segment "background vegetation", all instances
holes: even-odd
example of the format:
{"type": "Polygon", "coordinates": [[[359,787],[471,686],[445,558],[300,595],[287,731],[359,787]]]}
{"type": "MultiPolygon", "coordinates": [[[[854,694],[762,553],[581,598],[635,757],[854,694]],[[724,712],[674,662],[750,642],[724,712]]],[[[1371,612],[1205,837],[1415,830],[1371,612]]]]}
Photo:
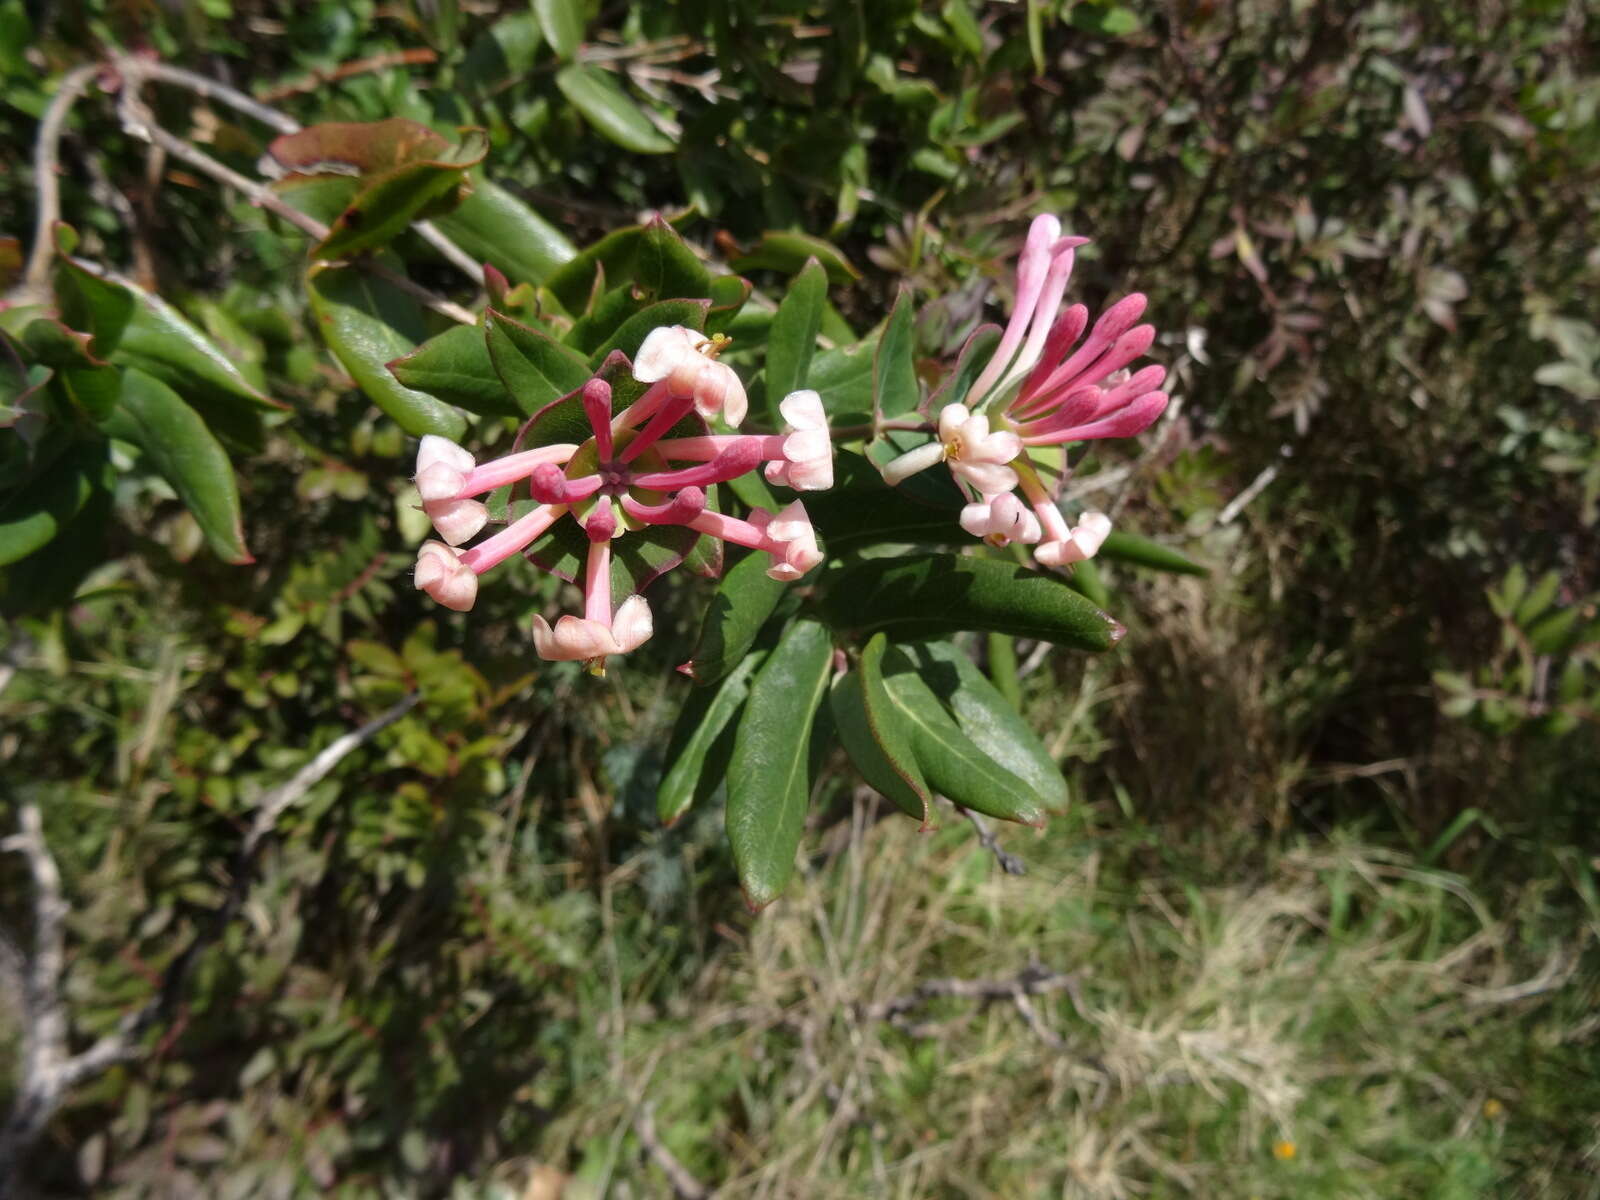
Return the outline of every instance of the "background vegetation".
{"type": "MultiPolygon", "coordinates": [[[[1445,4],[767,3],[173,3],[0,3],[0,231],[30,235],[34,128],[61,73],[117,48],[151,54],[235,85],[305,121],[394,117],[489,131],[488,171],[577,243],[664,209],[708,256],[771,286],[800,265],[784,233],[830,238],[838,319],[869,330],[903,278],[949,315],[919,330],[931,361],[980,304],[1003,304],[1008,261],[1029,215],[1053,210],[1096,242],[1081,254],[1075,290],[1091,306],[1132,287],[1148,292],[1182,407],[1137,445],[1079,475],[1122,523],[1209,564],[1207,579],[1103,573],[1129,638],[1104,659],[1022,653],[1024,709],[1074,783],[1074,815],[1002,843],[1029,871],[1012,876],[959,819],[918,836],[839,772],[815,796],[805,879],[758,919],[741,906],[714,801],[662,830],[652,800],[682,681],[669,670],[702,601],[688,588],[658,602],[658,636],[602,683],[531,657],[526,619],[556,595],[532,570],[496,578],[469,620],[437,611],[410,589],[409,445],[309,335],[297,234],[130,136],[95,89],[75,108],[63,150],[63,209],[95,254],[177,302],[291,411],[233,446],[254,566],[217,562],[171,491],[137,470],[121,476],[110,530],[61,605],[28,599],[42,566],[7,572],[0,699],[0,805],[39,803],[71,906],[67,995],[81,1045],[152,999],[195,933],[216,933],[134,1058],[76,1091],[26,1165],[44,1194],[637,1195],[940,1195],[1589,1196],[1600,1154],[1594,807],[1600,793],[1597,499],[1600,21],[1587,6],[1539,0],[1445,4]],[[417,687],[424,698],[287,812],[234,912],[235,857],[257,801],[330,742],[417,687]]],[[[184,90],[161,91],[163,121],[247,171],[268,133],[184,90]]],[[[21,855],[0,861],[5,926],[26,949],[33,890],[21,855]]],[[[464,278],[440,262],[434,286],[466,297],[464,278]]]]}

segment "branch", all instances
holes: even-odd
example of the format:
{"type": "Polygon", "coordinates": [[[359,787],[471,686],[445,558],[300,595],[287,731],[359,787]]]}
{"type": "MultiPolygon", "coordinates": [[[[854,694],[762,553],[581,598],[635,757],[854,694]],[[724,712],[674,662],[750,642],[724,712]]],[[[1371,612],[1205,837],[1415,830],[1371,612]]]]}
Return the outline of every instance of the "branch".
{"type": "Polygon", "coordinates": [[[36,201],[35,235],[24,279],[24,292],[30,296],[41,297],[48,294],[48,278],[54,251],[53,227],[60,218],[59,165],[59,143],[66,116],[100,69],[97,64],[77,68],[65,76],[45,112],[36,135],[34,154],[36,201]]]}
{"type": "Polygon", "coordinates": [[[1065,990],[1071,994],[1076,1006],[1079,981],[1075,974],[1050,971],[1037,964],[1031,964],[1010,979],[970,979],[950,978],[925,981],[910,992],[890,1000],[856,1008],[858,1018],[864,1020],[894,1020],[934,998],[947,997],[971,998],[989,1002],[1021,996],[1030,996],[1065,990]]]}
{"type": "Polygon", "coordinates": [[[711,1194],[709,1189],[695,1178],[658,1138],[654,1124],[652,1106],[647,1103],[641,1105],[634,1118],[633,1127],[635,1134],[653,1162],[667,1176],[677,1200],[706,1200],[711,1194]]]}
{"type": "Polygon", "coordinates": [[[1026,875],[1027,871],[1025,863],[1018,857],[1002,849],[997,836],[981,815],[970,809],[955,804],[957,811],[971,823],[976,831],[979,845],[991,853],[1004,873],[1016,876],[1026,875]]]}
{"type": "Polygon", "coordinates": [[[209,923],[170,965],[157,995],[140,1008],[124,1015],[115,1028],[78,1055],[68,1054],[69,1021],[59,988],[65,964],[63,923],[69,910],[62,896],[60,874],[43,836],[40,809],[30,802],[20,809],[20,831],[0,845],[25,855],[35,882],[35,935],[31,968],[23,969],[8,939],[0,939],[0,967],[14,966],[22,976],[24,1041],[21,1074],[10,1113],[0,1132],[0,1195],[14,1195],[22,1158],[58,1111],[69,1089],[143,1053],[137,1039],[159,1019],[172,1010],[199,955],[220,938],[241,907],[253,880],[260,851],[281,816],[350,754],[413,708],[421,696],[414,691],[377,717],[332,742],[284,784],[265,793],[258,802],[256,816],[240,850],[229,892],[209,923]]]}

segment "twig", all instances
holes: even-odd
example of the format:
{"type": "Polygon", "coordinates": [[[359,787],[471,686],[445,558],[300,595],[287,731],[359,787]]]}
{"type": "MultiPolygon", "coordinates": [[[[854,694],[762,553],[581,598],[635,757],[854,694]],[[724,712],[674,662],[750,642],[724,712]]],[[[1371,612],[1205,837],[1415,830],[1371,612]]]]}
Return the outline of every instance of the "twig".
{"type": "MultiPolygon", "coordinates": [[[[26,855],[34,882],[35,934],[31,966],[22,971],[24,1043],[21,1073],[10,1112],[0,1132],[0,1195],[14,1195],[22,1157],[51,1120],[71,1088],[143,1053],[136,1040],[175,1004],[199,955],[221,937],[241,906],[252,882],[259,851],[280,817],[346,757],[417,704],[419,693],[411,693],[379,716],[330,743],[286,783],[265,793],[258,804],[256,817],[240,851],[228,895],[207,928],[197,934],[167,970],[159,994],[140,1008],[124,1015],[115,1029],[75,1056],[68,1053],[68,1016],[60,988],[65,962],[63,925],[68,909],[62,896],[59,870],[44,838],[39,808],[30,802],[20,809],[20,830],[0,846],[26,855]]],[[[16,965],[0,943],[0,966],[16,965]]]]}
{"type": "Polygon", "coordinates": [[[979,845],[990,852],[1004,873],[1015,876],[1025,875],[1027,871],[1025,863],[1018,857],[1002,849],[997,836],[982,816],[973,810],[956,805],[956,810],[971,823],[976,831],[979,845]]]}
{"type": "Polygon", "coordinates": [[[207,76],[153,60],[131,55],[118,55],[112,61],[119,76],[130,86],[137,88],[146,79],[169,83],[186,89],[206,98],[224,103],[283,133],[295,133],[301,126],[289,115],[261,103],[242,92],[207,76]]]}
{"type": "Polygon", "coordinates": [[[381,53],[345,63],[328,70],[315,69],[305,77],[270,89],[261,95],[263,100],[271,102],[312,91],[325,84],[338,81],[358,75],[397,66],[427,65],[437,61],[437,53],[430,48],[413,48],[381,53]]]}
{"type": "Polygon", "coordinates": [[[953,978],[929,980],[920,984],[912,991],[890,1000],[857,1008],[858,1018],[864,1020],[894,1020],[934,998],[955,997],[976,999],[988,1002],[1011,998],[1018,995],[1029,996],[1065,990],[1074,995],[1074,1004],[1079,981],[1075,974],[1050,971],[1037,964],[1031,964],[1010,979],[967,979],[953,978]]]}
{"type": "MultiPolygon", "coordinates": [[[[132,136],[148,141],[220,182],[237,190],[254,204],[275,214],[319,242],[327,238],[330,231],[328,226],[295,208],[268,187],[233,170],[190,143],[172,134],[156,123],[149,109],[138,96],[135,80],[125,82],[119,110],[125,130],[132,136]]],[[[385,280],[431,309],[466,325],[476,325],[476,316],[468,310],[431,292],[402,275],[372,260],[360,259],[357,266],[385,280]]]]}
{"type": "Polygon", "coordinates": [[[263,795],[257,804],[256,817],[241,849],[241,858],[247,862],[252,860],[261,843],[273,830],[282,814],[299,801],[347,756],[411,710],[420,699],[420,693],[412,692],[376,718],[334,740],[285,783],[263,795]]]}
{"type": "Polygon", "coordinates": [[[635,1134],[655,1165],[667,1176],[677,1200],[704,1200],[711,1195],[710,1190],[693,1176],[659,1139],[655,1130],[652,1106],[645,1102],[638,1109],[633,1124],[635,1134]]]}
{"type": "Polygon", "coordinates": [[[1232,522],[1277,476],[1280,470],[1280,465],[1274,462],[1262,470],[1252,483],[1230,501],[1217,516],[1216,522],[1217,526],[1225,526],[1232,522]]]}
{"type": "Polygon", "coordinates": [[[41,119],[35,142],[34,159],[36,198],[36,216],[34,240],[24,278],[24,293],[36,297],[48,294],[48,278],[55,247],[52,227],[60,220],[59,147],[62,129],[68,112],[99,71],[98,65],[86,65],[69,72],[64,78],[41,119]]]}

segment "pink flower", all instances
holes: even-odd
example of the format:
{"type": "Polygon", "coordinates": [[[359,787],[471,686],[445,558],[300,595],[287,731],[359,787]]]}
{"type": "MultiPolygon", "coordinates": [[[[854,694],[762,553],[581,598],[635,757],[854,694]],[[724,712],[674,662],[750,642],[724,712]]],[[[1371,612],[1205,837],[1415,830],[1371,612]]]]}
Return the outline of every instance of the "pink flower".
{"type": "Polygon", "coordinates": [[[949,404],[941,410],[937,427],[945,458],[954,474],[982,494],[988,495],[1008,491],[1017,486],[1018,477],[1008,465],[1021,452],[1022,446],[1016,435],[1007,431],[990,431],[988,419],[981,415],[971,415],[963,404],[949,404]]]}
{"type": "Polygon", "coordinates": [[[981,501],[963,507],[960,519],[961,527],[972,535],[983,539],[998,547],[1002,547],[1014,541],[1030,544],[1040,541],[1042,532],[1039,520],[1017,496],[1008,491],[1000,495],[983,497],[981,501]]]}
{"type": "Polygon", "coordinates": [[[1034,559],[1048,566],[1065,566],[1093,558],[1111,531],[1112,523],[1107,515],[1097,512],[1086,512],[1081,515],[1079,522],[1062,538],[1037,545],[1033,551],[1034,559]]]}
{"type": "Polygon", "coordinates": [[[463,564],[454,548],[437,541],[428,541],[419,549],[414,574],[415,588],[426,592],[438,603],[455,611],[468,611],[474,606],[477,590],[477,574],[469,567],[463,564]]]}
{"type": "Polygon", "coordinates": [[[833,447],[827,416],[818,393],[811,390],[800,390],[790,394],[778,406],[787,424],[788,433],[781,443],[782,459],[769,462],[765,469],[766,478],[771,483],[799,490],[825,490],[833,486],[833,447]]]}
{"type": "Polygon", "coordinates": [[[633,374],[636,380],[646,383],[665,383],[669,395],[675,399],[691,399],[696,409],[704,419],[709,420],[719,415],[731,426],[741,425],[747,412],[747,398],[743,385],[730,367],[714,360],[723,343],[682,326],[659,327],[647,335],[634,361],[633,374]]]}
{"type": "Polygon", "coordinates": [[[816,392],[796,392],[779,406],[789,426],[783,434],[664,436],[694,411],[721,412],[730,419],[743,415],[744,392],[732,370],[712,360],[720,346],[689,330],[674,327],[654,331],[641,349],[635,375],[652,386],[630,406],[614,413],[610,385],[596,377],[576,393],[593,437],[514,453],[479,465],[466,450],[444,438],[424,437],[419,447],[415,480],[425,509],[444,541],[429,541],[418,552],[415,584],[442,604],[461,611],[473,607],[479,576],[511,556],[526,551],[565,516],[577,522],[590,544],[582,582],[584,613],[533,619],[534,648],[542,658],[584,661],[595,674],[603,673],[607,656],[629,652],[653,635],[653,620],[645,598],[630,594],[612,609],[612,543],[649,524],[675,523],[770,555],[772,577],[796,580],[823,560],[809,519],[798,501],[774,515],[757,509],[748,521],[709,511],[705,488],[740,477],[766,463],[776,480],[797,488],[822,488],[832,483],[832,449],[825,412],[816,392]],[[478,535],[489,518],[479,496],[507,485],[523,485],[534,503],[516,519],[468,548],[454,548],[478,535]]]}

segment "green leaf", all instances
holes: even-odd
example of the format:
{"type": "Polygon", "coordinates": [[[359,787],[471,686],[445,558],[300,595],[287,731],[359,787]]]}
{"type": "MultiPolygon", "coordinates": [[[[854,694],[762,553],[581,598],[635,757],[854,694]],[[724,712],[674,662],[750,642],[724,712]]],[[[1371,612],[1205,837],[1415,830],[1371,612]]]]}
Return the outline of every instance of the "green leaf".
{"type": "Polygon", "coordinates": [[[823,536],[830,553],[841,554],[878,542],[968,545],[972,539],[960,526],[955,516],[962,501],[952,482],[944,480],[954,497],[954,506],[933,507],[910,498],[903,489],[888,488],[877,471],[864,457],[849,451],[836,451],[834,488],[805,495],[804,502],[813,525],[823,536]]]}
{"type": "Polygon", "coordinates": [[[1120,561],[1164,572],[1204,576],[1210,573],[1207,569],[1168,547],[1137,535],[1115,530],[1106,539],[1099,552],[1100,556],[1113,561],[1120,561]]]}
{"type": "Polygon", "coordinates": [[[696,330],[703,329],[710,302],[706,300],[663,300],[649,305],[626,319],[622,324],[606,334],[596,349],[590,353],[589,364],[596,367],[614,352],[620,352],[632,359],[650,332],[661,326],[681,326],[696,330]]]}
{"type": "Polygon", "coordinates": [[[343,258],[384,245],[407,229],[414,220],[453,208],[464,192],[468,169],[480,163],[488,151],[487,137],[480,131],[471,131],[460,144],[449,145],[434,157],[418,157],[366,180],[347,207],[332,223],[328,236],[310,251],[317,258],[343,258]]]}
{"type": "Polygon", "coordinates": [[[787,585],[766,575],[771,559],[764,553],[755,551],[745,555],[727,571],[705,612],[698,641],[689,664],[689,674],[698,686],[709,686],[727,677],[749,653],[759,634],[787,590],[787,585]]]}
{"type": "Polygon", "coordinates": [[[162,381],[134,367],[124,370],[119,408],[103,426],[110,435],[138,445],[157,472],[170,483],[194,516],[213,552],[226,562],[240,564],[253,562],[243,538],[239,495],[233,469],[225,452],[199,415],[162,381]]]}
{"type": "MultiPolygon", "coordinates": [[[[548,279],[547,286],[561,304],[574,314],[584,312],[596,287],[596,276],[600,273],[614,285],[631,284],[641,301],[680,298],[700,298],[711,295],[712,279],[706,266],[669,223],[657,215],[643,225],[616,230],[579,253],[548,279]]],[[[748,295],[748,283],[742,280],[734,285],[721,285],[748,295]]],[[[716,299],[721,303],[729,303],[735,298],[731,293],[716,299]]]]}
{"type": "Polygon", "coordinates": [[[475,178],[472,193],[454,210],[435,219],[436,227],[474,259],[496,266],[514,283],[540,284],[577,254],[571,242],[556,228],[511,192],[485,179],[475,178]]]}
{"type": "Polygon", "coordinates": [[[809,364],[808,387],[817,391],[832,424],[843,425],[867,424],[873,420],[873,372],[878,333],[874,333],[867,338],[848,346],[831,348],[815,356],[809,364]]]}
{"type": "Polygon", "coordinates": [[[484,315],[487,349],[495,369],[520,410],[529,414],[536,413],[554,401],[583,387],[593,374],[584,358],[542,331],[522,324],[491,309],[484,315]]]}
{"type": "Polygon", "coordinates": [[[820,611],[834,629],[867,633],[883,629],[904,640],[964,630],[993,631],[1034,638],[1089,651],[1106,651],[1124,636],[1124,628],[1056,578],[1009,563],[943,554],[928,554],[889,559],[873,559],[831,572],[825,579],[820,611]]]}
{"type": "Polygon", "coordinates": [[[1066,783],[1052,756],[1020,714],[961,649],[948,641],[932,641],[905,647],[901,650],[915,665],[920,676],[954,716],[964,733],[990,758],[1028,784],[1049,812],[1064,812],[1070,800],[1066,783]]]}
{"type": "Polygon", "coordinates": [[[867,782],[928,828],[931,823],[932,794],[916,756],[912,729],[886,688],[882,664],[888,645],[885,635],[875,635],[863,650],[858,669],[836,683],[833,694],[835,718],[844,746],[867,782]]]}
{"type": "Polygon", "coordinates": [[[556,74],[555,82],[560,91],[602,136],[630,151],[642,154],[662,154],[672,152],[677,144],[653,124],[637,103],[622,90],[612,74],[591,65],[571,64],[556,74]]]}
{"type": "Polygon", "coordinates": [[[1073,565],[1069,573],[1064,576],[1069,586],[1097,607],[1104,609],[1110,605],[1110,596],[1102,580],[1098,569],[1092,560],[1086,560],[1073,565]]]}
{"type": "Polygon", "coordinates": [[[766,657],[759,651],[747,655],[717,688],[695,689],[688,695],[673,731],[665,757],[666,769],[657,797],[657,814],[664,824],[674,824],[692,804],[708,800],[725,778],[727,765],[731,756],[737,717],[749,692],[750,679],[766,657]]]}
{"type": "Polygon", "coordinates": [[[803,234],[778,231],[769,231],[763,234],[755,247],[730,259],[730,268],[737,272],[766,269],[793,275],[803,270],[810,259],[818,260],[827,272],[829,280],[836,285],[844,285],[861,278],[861,273],[837,247],[822,239],[803,234]]]}
{"type": "Polygon", "coordinates": [[[106,487],[107,444],[102,440],[74,444],[60,456],[40,463],[37,469],[0,500],[0,567],[17,561],[48,545],[84,508],[97,488],[106,487]]]}
{"type": "Polygon", "coordinates": [[[267,408],[287,408],[255,388],[221,350],[175,309],[159,297],[127,283],[93,273],[76,260],[66,260],[60,273],[60,296],[67,325],[92,332],[93,338],[89,348],[95,356],[121,366],[136,367],[182,391],[194,388],[211,388],[267,408]]]}
{"type": "Polygon", "coordinates": [[[405,387],[388,369],[389,363],[410,353],[424,334],[423,315],[414,300],[386,282],[358,268],[314,264],[307,273],[307,296],[321,332],[337,359],[369,399],[410,435],[436,434],[458,441],[466,427],[466,419],[451,406],[424,393],[405,387]]]}
{"type": "Polygon", "coordinates": [[[456,75],[457,85],[471,96],[483,96],[503,83],[528,75],[533,67],[538,51],[544,42],[536,16],[532,12],[513,13],[498,20],[473,41],[456,75]]]}
{"type": "Polygon", "coordinates": [[[533,0],[533,8],[544,36],[560,59],[567,60],[572,59],[581,43],[585,22],[585,17],[583,0],[533,0]]]}
{"type": "Polygon", "coordinates": [[[884,691],[911,739],[917,761],[932,788],[959,805],[999,819],[1042,827],[1047,807],[1026,780],[1001,765],[969,736],[919,671],[916,662],[898,647],[884,656],[884,691]]]}
{"type": "Polygon", "coordinates": [[[793,624],[759,669],[737,730],[728,773],[727,830],[736,868],[748,903],[756,909],[778,897],[792,873],[810,791],[808,734],[827,686],[834,649],[827,628],[815,622],[803,619],[793,624]]]}
{"type": "Polygon", "coordinates": [[[430,339],[411,353],[388,364],[388,369],[403,386],[432,395],[450,404],[485,415],[529,415],[532,410],[524,410],[514,402],[491,359],[484,330],[478,327],[457,325],[430,339]]]}
{"type": "Polygon", "coordinates": [[[879,342],[874,361],[873,384],[875,412],[879,418],[898,417],[914,411],[920,406],[921,396],[914,360],[915,342],[914,316],[910,287],[902,285],[879,342]]]}
{"type": "Polygon", "coordinates": [[[718,275],[710,278],[705,292],[712,302],[706,318],[705,333],[712,334],[726,332],[730,324],[739,316],[753,289],[750,280],[734,275],[718,275]]]}
{"type": "Polygon", "coordinates": [[[779,306],[769,334],[765,375],[768,393],[775,404],[797,389],[805,387],[810,363],[815,350],[827,288],[826,272],[815,258],[811,258],[793,282],[779,306]]]}

